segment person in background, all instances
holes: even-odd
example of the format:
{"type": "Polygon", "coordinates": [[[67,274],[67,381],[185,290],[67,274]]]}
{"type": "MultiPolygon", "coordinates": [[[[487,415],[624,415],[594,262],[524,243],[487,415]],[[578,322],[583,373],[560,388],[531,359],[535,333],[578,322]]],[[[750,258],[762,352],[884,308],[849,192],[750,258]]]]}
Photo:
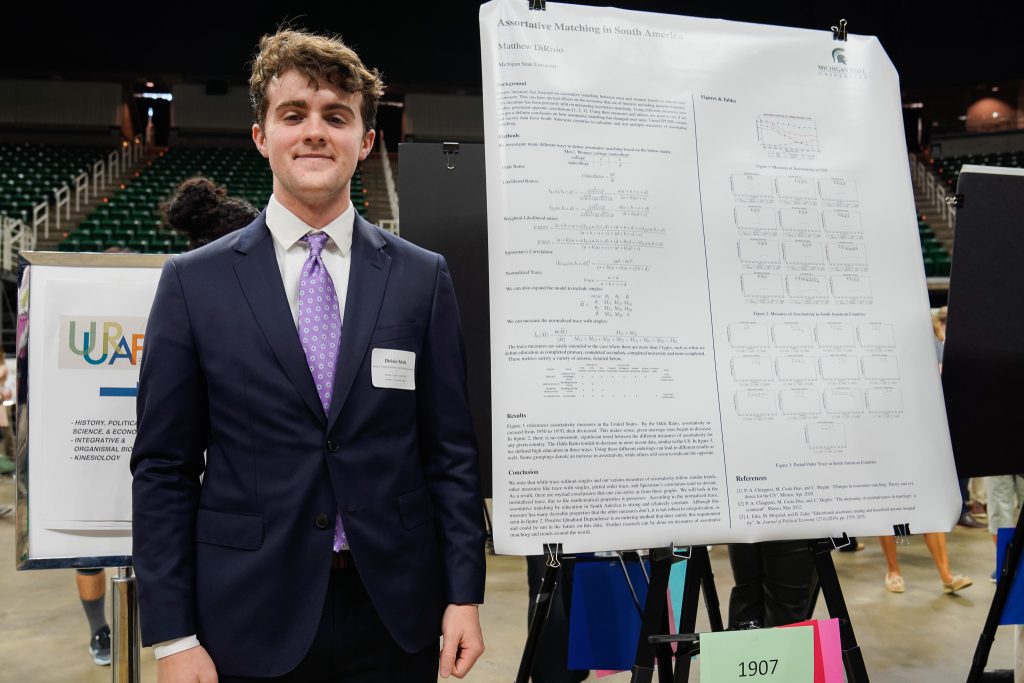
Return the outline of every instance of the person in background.
{"type": "MultiPolygon", "coordinates": [[[[953,594],[972,585],[973,581],[969,577],[959,574],[953,575],[950,569],[945,534],[936,532],[923,534],[925,543],[931,555],[941,579],[944,594],[953,594]]],[[[896,544],[894,536],[880,536],[879,540],[887,563],[887,572],[884,583],[886,590],[895,593],[903,593],[905,589],[905,584],[897,557],[896,544]]]]}
{"type": "Polygon", "coordinates": [[[259,215],[259,211],[246,201],[228,195],[226,188],[203,176],[195,176],[182,182],[161,206],[165,221],[168,226],[187,235],[189,239],[188,252],[249,224],[259,215]]]}
{"type": "Polygon", "coordinates": [[[81,603],[89,625],[90,633],[89,651],[94,663],[100,666],[111,665],[111,635],[105,612],[106,578],[105,571],[100,568],[76,569],[76,582],[81,603]]]}
{"type": "MultiPolygon", "coordinates": [[[[9,415],[5,406],[0,406],[0,430],[2,430],[2,451],[0,451],[0,475],[13,474],[15,470],[15,452],[13,432],[9,415]]],[[[13,398],[13,392],[7,385],[9,373],[6,361],[5,352],[0,347],[0,402],[5,402],[13,398]]],[[[7,507],[7,512],[11,511],[9,506],[0,506],[0,508],[7,507]]],[[[2,517],[6,512],[0,511],[2,517]]]]}
{"type": "Polygon", "coordinates": [[[731,591],[728,609],[728,628],[733,629],[755,625],[759,628],[768,628],[807,620],[817,578],[816,568],[807,540],[777,541],[737,544],[728,544],[729,557],[736,585],[731,591]]]}
{"type": "MultiPolygon", "coordinates": [[[[1000,528],[1012,528],[1016,526],[1018,510],[1024,502],[1024,476],[1019,474],[984,476],[988,502],[988,529],[995,544],[999,541],[997,535],[1000,528]]],[[[991,576],[991,581],[995,583],[1002,568],[996,567],[991,576]]]]}
{"type": "MultiPolygon", "coordinates": [[[[3,433],[3,449],[0,453],[0,475],[14,474],[15,468],[13,431],[10,422],[10,418],[4,405],[0,410],[0,427],[3,433]]],[[[10,400],[13,396],[13,391],[6,386],[8,371],[4,351],[0,346],[0,397],[4,401],[10,400]]],[[[0,505],[0,517],[5,517],[13,511],[13,505],[0,505]]]]}

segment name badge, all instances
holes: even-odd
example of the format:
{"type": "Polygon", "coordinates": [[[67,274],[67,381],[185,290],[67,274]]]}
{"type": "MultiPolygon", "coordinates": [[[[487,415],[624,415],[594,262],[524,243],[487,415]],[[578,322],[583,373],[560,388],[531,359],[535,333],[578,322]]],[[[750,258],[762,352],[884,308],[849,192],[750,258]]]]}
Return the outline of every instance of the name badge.
{"type": "Polygon", "coordinates": [[[380,348],[373,348],[371,356],[371,379],[373,387],[409,390],[415,390],[415,352],[380,348]]]}

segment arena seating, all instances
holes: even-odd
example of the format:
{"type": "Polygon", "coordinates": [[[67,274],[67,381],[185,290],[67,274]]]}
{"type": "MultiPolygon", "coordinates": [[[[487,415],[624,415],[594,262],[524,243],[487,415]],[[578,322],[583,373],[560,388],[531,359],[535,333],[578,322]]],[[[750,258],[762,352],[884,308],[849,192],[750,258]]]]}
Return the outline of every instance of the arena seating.
{"type": "Polygon", "coordinates": [[[950,191],[955,189],[961,168],[965,164],[1010,167],[1024,167],[1024,150],[1010,152],[968,155],[938,158],[930,159],[930,166],[936,174],[945,184],[950,191]]]}
{"type": "Polygon", "coordinates": [[[937,237],[929,224],[919,216],[918,223],[919,235],[924,263],[926,276],[931,277],[944,276],[948,277],[950,273],[951,258],[949,253],[937,237]]]}
{"type": "Polygon", "coordinates": [[[83,172],[91,174],[92,163],[105,158],[112,150],[114,146],[71,146],[28,144],[0,145],[0,214],[29,223],[32,217],[32,208],[42,202],[53,200],[53,191],[65,185],[73,186],[73,178],[83,172]]]}
{"type": "MultiPolygon", "coordinates": [[[[182,251],[187,245],[186,237],[162,224],[160,205],[184,179],[197,175],[203,175],[225,186],[229,195],[247,200],[259,209],[265,206],[272,192],[272,177],[267,161],[254,149],[201,149],[173,148],[164,152],[138,173],[134,179],[96,208],[58,247],[62,251],[102,251],[111,247],[119,247],[142,253],[174,253],[182,251]]],[[[368,207],[361,172],[358,168],[352,181],[351,194],[353,205],[363,215],[368,207]]]]}

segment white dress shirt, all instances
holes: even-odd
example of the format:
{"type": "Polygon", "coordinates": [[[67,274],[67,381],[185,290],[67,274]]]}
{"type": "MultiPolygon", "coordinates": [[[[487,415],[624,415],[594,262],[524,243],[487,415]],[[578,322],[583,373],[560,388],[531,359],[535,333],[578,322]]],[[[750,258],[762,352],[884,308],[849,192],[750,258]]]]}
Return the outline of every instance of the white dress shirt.
{"type": "MultiPolygon", "coordinates": [[[[306,235],[317,232],[284,207],[275,197],[271,195],[266,212],[266,221],[274,242],[275,255],[294,323],[297,327],[298,315],[298,293],[302,270],[309,253],[309,245],[301,239],[306,235]]],[[[321,229],[329,237],[321,253],[321,258],[333,282],[337,294],[340,316],[344,315],[351,260],[351,250],[355,210],[350,202],[348,208],[344,212],[321,229]]],[[[153,648],[155,658],[160,659],[200,645],[196,634],[155,644],[153,648]]]]}
{"type": "MultiPolygon", "coordinates": [[[[302,270],[309,253],[308,244],[301,239],[306,235],[317,232],[298,218],[271,196],[267,208],[266,221],[274,240],[275,252],[287,299],[292,313],[293,323],[298,324],[298,293],[302,270]]],[[[355,210],[351,203],[347,210],[321,229],[329,237],[320,256],[334,284],[339,304],[340,314],[344,314],[351,260],[351,250],[355,210]]]]}

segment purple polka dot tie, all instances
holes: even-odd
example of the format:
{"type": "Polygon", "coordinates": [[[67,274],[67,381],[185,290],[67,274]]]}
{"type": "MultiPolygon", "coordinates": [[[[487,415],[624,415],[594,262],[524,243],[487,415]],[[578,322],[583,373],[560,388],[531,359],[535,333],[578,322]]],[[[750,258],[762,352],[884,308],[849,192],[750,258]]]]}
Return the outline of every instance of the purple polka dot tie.
{"type": "MultiPolygon", "coordinates": [[[[309,255],[303,266],[299,285],[298,306],[298,329],[308,366],[316,385],[325,413],[329,414],[334,390],[335,368],[339,350],[342,326],[342,319],[335,287],[320,255],[329,236],[323,233],[314,233],[301,238],[309,244],[309,255]]],[[[337,512],[333,547],[336,552],[348,544],[339,512],[337,512]]]]}

